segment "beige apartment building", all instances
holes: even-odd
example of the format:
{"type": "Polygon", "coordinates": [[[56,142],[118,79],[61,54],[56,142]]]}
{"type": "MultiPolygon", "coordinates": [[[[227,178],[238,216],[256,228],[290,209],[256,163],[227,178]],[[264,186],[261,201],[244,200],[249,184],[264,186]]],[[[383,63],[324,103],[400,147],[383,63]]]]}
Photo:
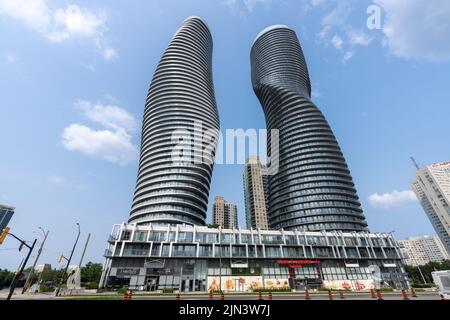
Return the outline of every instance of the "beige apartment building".
{"type": "Polygon", "coordinates": [[[238,228],[237,206],[231,202],[227,201],[221,196],[216,196],[214,201],[213,208],[213,223],[218,225],[225,229],[231,229],[238,228]]]}
{"type": "Polygon", "coordinates": [[[254,156],[248,159],[244,170],[243,177],[244,188],[245,208],[247,228],[262,229],[268,229],[268,218],[267,214],[268,210],[267,205],[267,177],[263,172],[263,167],[258,157],[254,156]]]}

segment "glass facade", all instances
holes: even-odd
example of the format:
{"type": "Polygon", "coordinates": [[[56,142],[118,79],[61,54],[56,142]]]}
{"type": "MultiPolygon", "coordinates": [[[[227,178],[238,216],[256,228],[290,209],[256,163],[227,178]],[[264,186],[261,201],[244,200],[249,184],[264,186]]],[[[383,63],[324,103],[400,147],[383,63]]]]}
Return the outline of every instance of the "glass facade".
{"type": "MultiPolygon", "coordinates": [[[[259,99],[264,111],[268,130],[279,129],[279,150],[273,155],[278,157],[279,168],[278,172],[268,177],[269,226],[276,229],[301,230],[312,231],[329,230],[366,231],[367,226],[351,175],[337,141],[328,123],[320,110],[311,102],[311,86],[307,66],[300,44],[294,31],[283,25],[276,25],[263,30],[256,39],[251,50],[252,83],[255,93],[259,99]]],[[[272,157],[270,147],[271,139],[268,135],[268,159],[272,157]]]]}
{"type": "Polygon", "coordinates": [[[0,204],[0,232],[2,232],[5,227],[7,227],[8,224],[14,213],[15,208],[6,206],[4,206],[0,204]]]}
{"type": "Polygon", "coordinates": [[[143,118],[140,161],[134,197],[129,219],[129,223],[146,224],[182,224],[205,225],[208,198],[213,164],[203,157],[215,153],[215,145],[204,149],[203,140],[195,135],[201,125],[201,133],[218,131],[219,121],[212,79],[212,38],[206,23],[199,17],[190,17],[184,21],[175,34],[163,55],[155,71],[148,93],[143,118]],[[182,153],[188,150],[190,155],[182,153]],[[178,146],[182,146],[177,154],[178,146]],[[176,158],[182,154],[184,158],[176,158]],[[196,161],[198,155],[201,161],[196,161]]]}
{"type": "Polygon", "coordinates": [[[380,234],[348,232],[308,232],[268,230],[222,230],[204,227],[180,226],[154,226],[121,225],[115,228],[116,233],[109,238],[110,248],[106,251],[107,265],[101,286],[108,288],[122,287],[128,278],[126,285],[136,290],[157,290],[204,291],[221,289],[227,291],[249,291],[274,286],[285,290],[324,287],[342,288],[350,290],[365,290],[374,285],[373,270],[377,267],[385,282],[396,288],[402,288],[407,286],[398,245],[390,234],[380,234]]]}

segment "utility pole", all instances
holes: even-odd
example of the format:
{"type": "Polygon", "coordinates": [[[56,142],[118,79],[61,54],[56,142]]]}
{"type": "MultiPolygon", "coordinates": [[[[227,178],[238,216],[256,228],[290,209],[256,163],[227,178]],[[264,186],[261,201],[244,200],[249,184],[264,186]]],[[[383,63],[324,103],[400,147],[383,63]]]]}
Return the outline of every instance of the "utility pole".
{"type": "Polygon", "coordinates": [[[81,232],[79,223],[75,223],[78,227],[78,234],[72,250],[70,255],[68,259],[65,260],[67,260],[67,264],[63,274],[62,274],[60,282],[57,289],[55,293],[55,296],[58,296],[60,292],[61,287],[64,282],[69,266],[71,260],[75,249],[81,232]]]}
{"type": "Polygon", "coordinates": [[[417,170],[421,169],[420,168],[420,167],[416,161],[414,157],[411,156],[410,158],[417,170]]]}
{"type": "Polygon", "coordinates": [[[85,244],[81,257],[79,264],[79,268],[81,269],[82,265],[82,263],[86,250],[88,244],[90,239],[91,234],[89,233],[87,238],[85,244]]]}
{"type": "Polygon", "coordinates": [[[31,254],[33,250],[37,240],[35,238],[31,246],[27,245],[25,242],[14,235],[10,233],[8,234],[12,236],[21,242],[21,244],[20,249],[24,244],[27,248],[28,246],[29,251],[24,261],[19,270],[16,274],[11,284],[9,293],[6,300],[10,300],[15,289],[18,281],[20,278],[31,254]]]}
{"type": "MultiPolygon", "coordinates": [[[[80,259],[78,271],[79,273],[80,286],[77,286],[77,290],[79,288],[81,288],[81,271],[83,259],[86,251],[87,246],[89,242],[91,234],[89,233],[87,237],[83,251],[80,259]]],[[[77,283],[76,281],[75,283],[77,283]]]]}
{"type": "Polygon", "coordinates": [[[40,226],[39,229],[41,229],[44,235],[44,238],[38,251],[36,258],[30,271],[24,286],[22,290],[22,294],[24,294],[28,287],[31,285],[33,273],[34,273],[35,267],[42,252],[43,248],[44,245],[48,235],[49,231],[45,232],[40,226]]]}

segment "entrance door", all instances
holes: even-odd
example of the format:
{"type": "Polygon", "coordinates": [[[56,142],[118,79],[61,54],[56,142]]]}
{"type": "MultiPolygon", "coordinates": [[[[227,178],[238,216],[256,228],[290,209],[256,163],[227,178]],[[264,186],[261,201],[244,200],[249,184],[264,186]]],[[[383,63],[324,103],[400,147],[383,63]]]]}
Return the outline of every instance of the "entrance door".
{"type": "Polygon", "coordinates": [[[149,291],[156,291],[157,283],[157,277],[149,277],[148,279],[147,277],[146,290],[149,291]]]}
{"type": "Polygon", "coordinates": [[[189,292],[194,291],[194,280],[192,279],[182,279],[181,282],[181,291],[184,292],[189,292]]]}

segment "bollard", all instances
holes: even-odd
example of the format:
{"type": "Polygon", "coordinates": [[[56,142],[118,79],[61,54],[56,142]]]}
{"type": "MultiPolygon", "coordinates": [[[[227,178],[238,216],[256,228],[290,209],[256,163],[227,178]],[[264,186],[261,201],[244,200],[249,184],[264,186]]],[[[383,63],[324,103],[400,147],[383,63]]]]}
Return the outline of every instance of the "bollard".
{"type": "Polygon", "coordinates": [[[413,298],[417,298],[417,295],[414,288],[412,286],[411,289],[411,295],[413,298]]]}
{"type": "Polygon", "coordinates": [[[181,298],[180,294],[178,292],[176,295],[176,300],[180,300],[181,298]]]}
{"type": "Polygon", "coordinates": [[[344,294],[342,290],[339,291],[340,299],[345,299],[344,294]]]}
{"type": "Polygon", "coordinates": [[[224,300],[224,293],[222,292],[220,296],[220,299],[223,300],[224,300]]]}
{"type": "Polygon", "coordinates": [[[328,298],[329,300],[333,300],[333,298],[332,291],[330,290],[328,290],[328,298]]]}
{"type": "Polygon", "coordinates": [[[262,293],[260,290],[258,293],[258,300],[263,300],[262,293]]]}
{"type": "Polygon", "coordinates": [[[377,298],[376,293],[375,295],[375,290],[374,289],[370,289],[371,298],[377,298]]]}
{"type": "Polygon", "coordinates": [[[209,299],[213,299],[213,294],[211,289],[209,292],[209,299]]]}
{"type": "Polygon", "coordinates": [[[403,301],[404,300],[409,300],[408,296],[406,292],[407,291],[403,289],[402,292],[403,301]]]}
{"type": "Polygon", "coordinates": [[[269,292],[268,299],[269,300],[273,300],[273,297],[271,292],[269,292]]]}
{"type": "Polygon", "coordinates": [[[309,293],[309,292],[306,288],[305,293],[305,298],[306,300],[310,300],[311,299],[309,293]]]}
{"type": "Polygon", "coordinates": [[[380,289],[378,289],[377,292],[377,296],[378,300],[383,300],[382,293],[380,289]]]}

